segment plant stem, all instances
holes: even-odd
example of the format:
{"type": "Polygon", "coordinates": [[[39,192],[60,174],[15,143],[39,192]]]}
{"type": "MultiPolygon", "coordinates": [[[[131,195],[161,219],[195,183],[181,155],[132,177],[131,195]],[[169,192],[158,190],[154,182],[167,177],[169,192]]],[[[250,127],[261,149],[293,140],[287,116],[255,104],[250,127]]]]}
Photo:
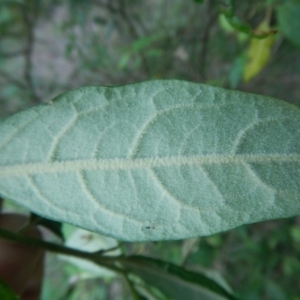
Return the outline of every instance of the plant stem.
{"type": "Polygon", "coordinates": [[[19,233],[12,232],[3,228],[0,228],[0,236],[4,239],[24,245],[30,247],[38,248],[57,253],[62,254],[74,256],[80,258],[87,259],[95,263],[105,267],[112,270],[123,274],[123,270],[115,265],[115,264],[121,256],[110,257],[99,255],[99,252],[94,253],[86,252],[61,245],[50,242],[44,241],[34,238],[23,235],[19,233]]]}

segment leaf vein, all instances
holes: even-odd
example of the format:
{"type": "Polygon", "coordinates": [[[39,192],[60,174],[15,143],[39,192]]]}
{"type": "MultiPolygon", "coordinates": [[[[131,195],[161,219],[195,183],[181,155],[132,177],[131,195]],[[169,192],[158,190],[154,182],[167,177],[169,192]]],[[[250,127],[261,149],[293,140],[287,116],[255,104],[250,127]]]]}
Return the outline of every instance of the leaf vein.
{"type": "Polygon", "coordinates": [[[113,171],[118,170],[146,169],[156,167],[168,167],[186,165],[201,165],[224,164],[240,164],[245,162],[252,163],[259,163],[261,164],[274,162],[277,163],[300,163],[300,154],[282,155],[263,155],[265,154],[249,155],[208,155],[184,157],[185,156],[177,157],[178,156],[159,158],[141,158],[132,160],[130,159],[100,159],[59,161],[42,163],[34,163],[11,165],[0,167],[0,177],[19,176],[23,176],[24,174],[63,173],[81,170],[109,170],[113,171]]]}
{"type": "Polygon", "coordinates": [[[48,154],[48,158],[45,160],[49,162],[54,161],[57,154],[57,149],[61,140],[68,131],[72,129],[78,119],[78,114],[76,109],[73,104],[70,106],[74,109],[75,113],[73,117],[62,129],[55,137],[51,146],[48,154]]]}
{"type": "MultiPolygon", "coordinates": [[[[109,215],[113,215],[115,217],[119,217],[123,219],[128,219],[136,223],[142,223],[138,220],[134,219],[129,216],[128,215],[119,213],[109,209],[101,203],[90,189],[88,185],[87,181],[83,173],[84,172],[78,172],[78,177],[83,189],[87,195],[97,207],[97,210],[101,209],[104,212],[109,215]]],[[[93,218],[95,222],[99,225],[98,220],[95,218],[93,218]]]]}

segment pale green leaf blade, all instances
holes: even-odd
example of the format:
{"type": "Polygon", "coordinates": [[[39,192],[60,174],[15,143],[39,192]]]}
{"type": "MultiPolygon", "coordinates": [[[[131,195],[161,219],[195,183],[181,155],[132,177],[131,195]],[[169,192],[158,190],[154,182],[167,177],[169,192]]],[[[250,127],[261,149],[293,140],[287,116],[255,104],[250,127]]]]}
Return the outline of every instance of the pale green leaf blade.
{"type": "Polygon", "coordinates": [[[232,228],[242,224],[277,218],[293,216],[300,213],[300,109],[294,106],[271,98],[222,89],[205,85],[173,80],[161,80],[117,87],[86,87],[61,95],[50,105],[38,106],[17,114],[0,123],[0,194],[25,206],[44,217],[74,224],[86,229],[130,241],[178,239],[210,234],[232,228]]]}

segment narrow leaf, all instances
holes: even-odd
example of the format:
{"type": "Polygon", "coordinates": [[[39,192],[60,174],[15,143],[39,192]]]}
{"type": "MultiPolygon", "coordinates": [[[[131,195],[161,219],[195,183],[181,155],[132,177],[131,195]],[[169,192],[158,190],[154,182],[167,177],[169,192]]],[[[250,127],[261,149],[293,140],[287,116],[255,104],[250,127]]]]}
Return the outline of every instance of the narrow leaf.
{"type": "MultiPolygon", "coordinates": [[[[271,50],[275,40],[275,35],[269,35],[263,39],[253,38],[251,39],[248,51],[248,62],[245,67],[244,72],[244,82],[248,82],[262,71],[268,62],[271,56],[271,50]]],[[[258,32],[268,31],[270,28],[267,20],[260,23],[257,29],[258,32]]]]}
{"type": "Polygon", "coordinates": [[[138,276],[144,280],[149,284],[159,289],[167,296],[178,300],[193,299],[219,300],[224,299],[236,299],[233,294],[228,291],[215,281],[203,274],[187,270],[179,266],[159,260],[140,256],[131,256],[133,257],[128,257],[122,260],[122,266],[127,270],[138,276]]]}
{"type": "Polygon", "coordinates": [[[41,105],[19,113],[0,123],[0,195],[13,200],[46,218],[69,223],[123,240],[132,241],[179,239],[211,234],[229,229],[243,224],[297,215],[300,211],[300,111],[297,107],[279,100],[198,84],[173,80],[161,80],[116,87],[85,87],[60,95],[51,105],[41,105]]]}
{"type": "Polygon", "coordinates": [[[299,31],[300,25],[300,2],[294,1],[288,1],[282,5],[278,6],[277,13],[278,23],[280,31],[296,46],[300,49],[300,29],[299,31]]]}

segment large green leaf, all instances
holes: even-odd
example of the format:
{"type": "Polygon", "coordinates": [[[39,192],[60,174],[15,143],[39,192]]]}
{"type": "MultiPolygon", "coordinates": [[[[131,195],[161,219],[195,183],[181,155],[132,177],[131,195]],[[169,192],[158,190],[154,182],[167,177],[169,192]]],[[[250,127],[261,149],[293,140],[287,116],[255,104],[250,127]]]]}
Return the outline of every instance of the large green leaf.
{"type": "Polygon", "coordinates": [[[178,239],[210,234],[257,221],[293,216],[300,213],[300,109],[279,100],[198,84],[173,80],[165,81],[161,80],[116,87],[86,87],[60,95],[51,105],[41,105],[19,113],[0,123],[0,194],[25,206],[44,217],[70,223],[124,240],[132,241],[178,239]]]}

